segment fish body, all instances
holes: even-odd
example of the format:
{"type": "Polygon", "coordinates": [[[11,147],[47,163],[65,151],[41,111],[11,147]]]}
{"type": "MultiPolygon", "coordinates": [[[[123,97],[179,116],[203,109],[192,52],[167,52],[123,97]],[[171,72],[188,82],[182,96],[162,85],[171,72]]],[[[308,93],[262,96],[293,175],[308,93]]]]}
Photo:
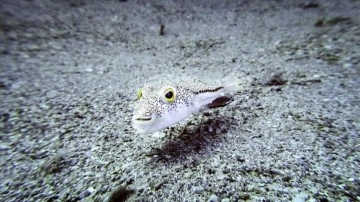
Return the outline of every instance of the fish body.
{"type": "Polygon", "coordinates": [[[239,89],[239,82],[234,78],[228,78],[224,80],[223,84],[215,85],[209,85],[195,78],[183,78],[180,80],[168,78],[170,79],[162,79],[145,84],[138,92],[137,100],[134,107],[134,112],[132,120],[133,127],[137,132],[142,134],[147,133],[151,133],[160,130],[177,123],[189,117],[193,114],[199,113],[203,109],[205,108],[215,100],[222,97],[230,97],[239,89]]]}

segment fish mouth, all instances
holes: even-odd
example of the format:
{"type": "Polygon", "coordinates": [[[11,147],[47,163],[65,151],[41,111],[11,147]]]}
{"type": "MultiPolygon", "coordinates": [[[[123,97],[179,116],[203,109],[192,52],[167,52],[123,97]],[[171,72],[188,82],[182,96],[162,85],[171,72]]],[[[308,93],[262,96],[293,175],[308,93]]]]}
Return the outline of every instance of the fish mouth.
{"type": "Polygon", "coordinates": [[[138,115],[133,116],[132,123],[132,127],[140,134],[144,134],[148,133],[149,130],[152,126],[155,119],[155,117],[151,116],[147,116],[142,114],[138,114],[138,115]]]}
{"type": "Polygon", "coordinates": [[[152,119],[150,118],[138,117],[140,118],[135,118],[136,121],[149,121],[152,119]]]}
{"type": "Polygon", "coordinates": [[[146,122],[152,120],[152,117],[135,117],[134,119],[135,121],[146,122]]]}

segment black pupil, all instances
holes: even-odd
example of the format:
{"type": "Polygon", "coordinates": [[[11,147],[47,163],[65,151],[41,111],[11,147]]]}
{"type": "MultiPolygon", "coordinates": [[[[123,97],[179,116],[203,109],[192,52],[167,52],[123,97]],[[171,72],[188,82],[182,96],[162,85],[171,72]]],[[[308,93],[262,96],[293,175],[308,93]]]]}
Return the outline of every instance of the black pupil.
{"type": "Polygon", "coordinates": [[[170,91],[166,93],[165,96],[166,98],[171,99],[173,97],[173,93],[174,92],[170,91]]]}

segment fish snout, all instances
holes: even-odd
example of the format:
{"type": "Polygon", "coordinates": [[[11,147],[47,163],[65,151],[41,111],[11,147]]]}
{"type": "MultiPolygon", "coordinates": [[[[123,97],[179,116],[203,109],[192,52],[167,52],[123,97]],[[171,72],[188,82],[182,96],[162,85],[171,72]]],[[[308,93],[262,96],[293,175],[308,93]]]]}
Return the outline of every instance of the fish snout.
{"type": "Polygon", "coordinates": [[[137,113],[133,115],[133,122],[136,123],[140,124],[144,124],[148,122],[151,122],[153,120],[153,116],[151,115],[147,115],[143,113],[137,113]]]}

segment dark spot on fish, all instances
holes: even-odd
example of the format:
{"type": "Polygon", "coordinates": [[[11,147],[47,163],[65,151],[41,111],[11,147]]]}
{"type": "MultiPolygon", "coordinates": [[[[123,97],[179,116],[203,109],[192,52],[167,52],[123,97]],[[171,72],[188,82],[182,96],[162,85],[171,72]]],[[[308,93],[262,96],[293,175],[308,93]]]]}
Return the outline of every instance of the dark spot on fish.
{"type": "Polygon", "coordinates": [[[210,108],[222,107],[228,104],[234,100],[233,97],[229,96],[223,96],[216,98],[213,102],[207,105],[210,108]]]}

